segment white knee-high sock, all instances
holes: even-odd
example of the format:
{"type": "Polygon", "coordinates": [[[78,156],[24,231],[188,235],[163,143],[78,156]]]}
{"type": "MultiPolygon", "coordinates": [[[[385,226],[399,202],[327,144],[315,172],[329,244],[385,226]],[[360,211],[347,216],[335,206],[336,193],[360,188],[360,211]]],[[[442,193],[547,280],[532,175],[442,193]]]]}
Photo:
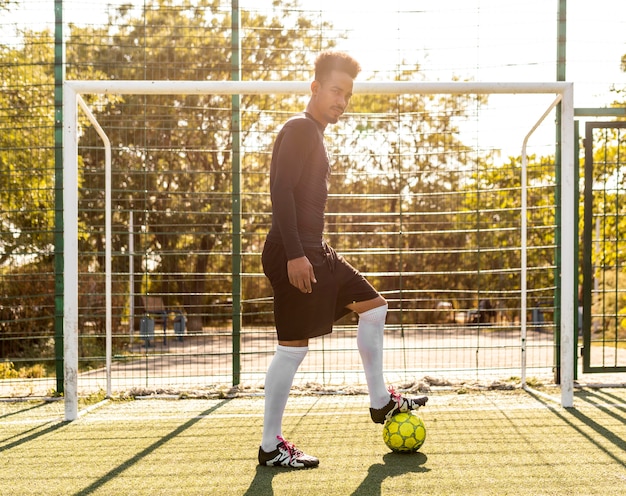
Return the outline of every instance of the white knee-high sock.
{"type": "Polygon", "coordinates": [[[390,396],[384,381],[383,372],[383,340],[384,328],[388,306],[384,305],[359,314],[359,318],[357,334],[357,344],[363,365],[369,392],[370,400],[370,406],[373,408],[381,408],[389,402],[390,396]]]}
{"type": "Polygon", "coordinates": [[[267,452],[275,450],[278,443],[277,436],[282,436],[282,424],[283,414],[287,403],[294,377],[300,365],[308,352],[308,347],[292,347],[277,345],[277,349],[267,372],[265,382],[265,394],[264,417],[263,433],[261,445],[262,449],[267,452]]]}

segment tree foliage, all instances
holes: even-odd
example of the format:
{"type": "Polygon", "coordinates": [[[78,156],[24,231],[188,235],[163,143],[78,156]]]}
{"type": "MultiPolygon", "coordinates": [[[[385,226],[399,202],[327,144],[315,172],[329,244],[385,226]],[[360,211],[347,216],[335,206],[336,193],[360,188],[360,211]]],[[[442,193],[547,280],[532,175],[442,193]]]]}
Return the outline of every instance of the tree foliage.
{"type": "MultiPolygon", "coordinates": [[[[26,31],[24,35],[29,41],[20,47],[0,46],[0,64],[3,76],[0,95],[0,335],[4,338],[0,344],[0,357],[9,356],[24,358],[49,356],[51,352],[49,336],[52,329],[54,306],[52,299],[54,283],[52,265],[54,222],[54,182],[53,95],[52,64],[47,48],[53,42],[50,33],[26,31]],[[20,339],[25,336],[31,336],[28,340],[20,339]]],[[[10,8],[10,2],[2,2],[0,8],[10,8]]]]}
{"type": "MultiPolygon", "coordinates": [[[[517,289],[519,260],[519,158],[497,168],[488,154],[478,154],[460,140],[459,125],[484,98],[470,95],[364,95],[353,98],[349,114],[327,138],[334,162],[327,223],[332,243],[350,253],[353,264],[372,275],[372,281],[400,307],[430,308],[437,299],[463,298],[469,306],[481,286],[506,292],[517,289]]],[[[169,307],[185,308],[192,331],[202,329],[216,300],[226,304],[231,290],[233,157],[231,97],[219,95],[90,95],[85,97],[113,145],[113,258],[115,314],[127,312],[127,294],[163,294],[169,307]],[[127,288],[130,256],[137,275],[134,288],[127,288]],[[131,211],[134,227],[129,237],[131,211]]],[[[224,11],[219,0],[150,0],[137,9],[122,5],[104,26],[72,26],[67,45],[67,78],[115,80],[230,80],[232,75],[232,37],[230,11],[224,11]]],[[[20,252],[44,257],[51,254],[54,204],[52,39],[49,33],[26,33],[27,42],[19,48],[3,48],[0,54],[5,79],[0,101],[7,132],[0,134],[0,183],[2,208],[1,253],[5,260],[20,252]]],[[[316,53],[336,44],[322,34],[332,27],[293,8],[298,3],[276,1],[272,13],[241,12],[241,78],[245,80],[309,80],[316,53]]],[[[259,255],[271,218],[267,183],[272,139],[287,114],[303,110],[306,99],[296,95],[242,95],[241,123],[243,150],[241,183],[243,216],[242,235],[245,274],[261,274],[259,255]]],[[[84,314],[102,303],[104,259],[104,156],[100,139],[83,115],[80,142],[80,233],[81,307],[84,314]]],[[[552,160],[532,157],[537,167],[532,214],[543,227],[532,232],[534,264],[552,264],[553,198],[542,189],[553,176],[552,160]]],[[[243,289],[246,301],[261,300],[271,293],[263,277],[247,277],[243,289]]],[[[420,78],[420,66],[397,76],[400,81],[420,78]]],[[[542,280],[536,286],[551,286],[552,280],[542,280]]],[[[269,323],[271,313],[258,317],[269,323]]]]}
{"type": "Polygon", "coordinates": [[[20,48],[0,47],[0,63],[3,75],[2,88],[0,95],[0,119],[2,126],[0,138],[0,208],[2,215],[0,222],[0,267],[15,255],[27,255],[31,257],[51,254],[51,240],[50,233],[53,229],[53,212],[50,208],[53,203],[54,180],[53,135],[48,131],[53,123],[53,102],[50,58],[45,47],[51,42],[50,33],[28,33],[29,42],[20,48]]]}
{"type": "MultiPolygon", "coordinates": [[[[134,264],[145,273],[150,270],[150,278],[138,279],[134,292],[138,295],[147,292],[170,293],[168,305],[184,306],[192,316],[189,325],[198,330],[203,324],[193,315],[202,313],[212,303],[205,294],[230,292],[229,276],[208,278],[205,273],[229,275],[232,173],[231,97],[220,95],[155,96],[129,95],[121,98],[94,100],[98,118],[116,147],[114,162],[114,202],[120,206],[114,217],[119,228],[114,243],[116,253],[129,249],[126,234],[129,211],[133,211],[135,225],[142,226],[143,232],[137,232],[135,246],[141,255],[134,264]],[[186,256],[160,256],[164,253],[177,253],[186,256]],[[148,267],[145,258],[150,258],[156,266],[148,267]]],[[[74,28],[68,54],[68,76],[85,77],[83,69],[87,60],[89,77],[125,80],[227,80],[231,78],[231,14],[220,9],[220,2],[212,0],[179,3],[168,0],[156,0],[147,4],[140,15],[144,21],[135,20],[133,11],[121,8],[108,27],[95,31],[91,28],[74,28]]],[[[242,12],[242,79],[266,80],[279,79],[286,67],[311,65],[312,43],[322,26],[278,8],[271,17],[242,12]]],[[[98,138],[92,131],[82,138],[85,181],[82,193],[84,225],[97,226],[83,241],[83,252],[103,253],[103,211],[98,212],[90,206],[102,204],[103,184],[98,138]]],[[[264,151],[259,154],[250,153],[246,159],[249,169],[267,170],[266,150],[271,145],[266,131],[277,123],[261,121],[258,109],[293,110],[298,99],[266,96],[242,96],[242,142],[264,151]]],[[[257,191],[264,180],[248,170],[242,187],[246,191],[257,191]]],[[[255,213],[264,210],[250,205],[255,213]]]]}

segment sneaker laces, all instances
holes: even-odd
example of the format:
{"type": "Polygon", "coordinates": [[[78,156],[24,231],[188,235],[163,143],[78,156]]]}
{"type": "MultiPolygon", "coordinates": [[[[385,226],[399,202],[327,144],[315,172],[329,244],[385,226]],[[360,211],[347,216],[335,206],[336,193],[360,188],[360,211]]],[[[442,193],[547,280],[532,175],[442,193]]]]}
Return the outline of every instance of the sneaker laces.
{"type": "Polygon", "coordinates": [[[290,442],[285,439],[280,435],[278,435],[277,438],[284,447],[288,453],[290,463],[294,459],[296,459],[303,454],[298,448],[296,448],[294,444],[290,442]]]}
{"type": "Polygon", "coordinates": [[[393,386],[390,386],[388,389],[392,399],[397,403],[398,407],[400,407],[403,401],[403,399],[400,393],[396,392],[393,386]]]}

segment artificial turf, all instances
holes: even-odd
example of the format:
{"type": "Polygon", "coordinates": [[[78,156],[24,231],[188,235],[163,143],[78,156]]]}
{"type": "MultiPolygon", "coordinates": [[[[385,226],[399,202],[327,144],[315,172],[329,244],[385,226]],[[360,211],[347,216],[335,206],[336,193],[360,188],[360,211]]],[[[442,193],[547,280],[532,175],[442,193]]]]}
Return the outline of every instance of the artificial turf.
{"type": "Polygon", "coordinates": [[[382,441],[381,426],[370,421],[366,395],[292,395],[284,420],[284,436],[306,451],[320,458],[319,468],[304,470],[258,467],[256,458],[262,427],[263,397],[255,396],[220,399],[107,401],[71,422],[63,422],[63,403],[27,402],[0,402],[0,495],[9,495],[277,495],[499,495],[626,495],[626,389],[576,389],[574,408],[565,409],[559,406],[557,388],[538,394],[526,391],[442,391],[431,394],[429,404],[418,412],[427,426],[426,442],[417,454],[392,454],[382,441]]]}

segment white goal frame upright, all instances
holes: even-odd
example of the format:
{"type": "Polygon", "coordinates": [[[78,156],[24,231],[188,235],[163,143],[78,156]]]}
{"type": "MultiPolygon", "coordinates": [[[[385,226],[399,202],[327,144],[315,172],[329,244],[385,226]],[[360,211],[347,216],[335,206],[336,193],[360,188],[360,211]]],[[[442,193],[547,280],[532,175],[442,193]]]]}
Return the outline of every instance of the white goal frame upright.
{"type": "MultiPolygon", "coordinates": [[[[105,230],[109,241],[111,226],[111,148],[106,135],[81,97],[82,94],[171,94],[215,94],[230,95],[253,94],[309,94],[310,82],[224,81],[86,81],[65,81],[63,88],[63,106],[64,146],[63,150],[64,260],[64,307],[63,311],[65,420],[71,421],[78,417],[78,173],[78,104],[83,109],[105,143],[105,230]]],[[[560,103],[561,159],[561,248],[560,301],[561,307],[560,328],[561,406],[573,407],[574,349],[575,276],[577,272],[574,248],[576,239],[575,212],[575,156],[573,83],[565,82],[506,83],[502,82],[460,82],[438,83],[412,82],[369,82],[355,82],[354,94],[555,94],[556,98],[522,142],[521,289],[521,318],[522,386],[525,387],[526,281],[526,145],[530,136],[549,113],[560,103]]],[[[107,394],[110,396],[111,334],[111,247],[108,241],[105,248],[105,288],[107,359],[107,394]]]]}

